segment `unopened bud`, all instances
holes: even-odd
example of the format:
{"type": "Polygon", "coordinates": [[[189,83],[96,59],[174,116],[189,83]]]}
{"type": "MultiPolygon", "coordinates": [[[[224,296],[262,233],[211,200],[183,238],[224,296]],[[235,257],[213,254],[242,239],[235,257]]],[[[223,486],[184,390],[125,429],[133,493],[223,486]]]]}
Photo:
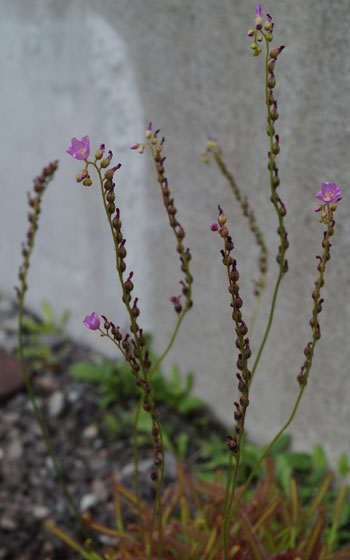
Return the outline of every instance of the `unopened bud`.
{"type": "Polygon", "coordinates": [[[103,156],[104,150],[105,152],[105,145],[103,144],[101,144],[99,149],[97,150],[95,154],[95,158],[96,160],[100,160],[103,156]]]}
{"type": "Polygon", "coordinates": [[[80,182],[86,178],[88,174],[86,170],[87,169],[82,169],[76,176],[76,181],[79,182],[80,182]]]}
{"type": "Polygon", "coordinates": [[[86,177],[83,181],[83,185],[87,187],[90,187],[92,185],[92,181],[89,175],[88,177],[86,177]]]}

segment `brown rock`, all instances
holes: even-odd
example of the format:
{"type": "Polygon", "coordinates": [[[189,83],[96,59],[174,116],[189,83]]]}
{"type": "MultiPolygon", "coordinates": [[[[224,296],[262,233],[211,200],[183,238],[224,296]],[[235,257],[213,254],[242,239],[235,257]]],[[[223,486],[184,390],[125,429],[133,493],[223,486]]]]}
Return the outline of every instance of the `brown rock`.
{"type": "Polygon", "coordinates": [[[10,354],[0,350],[0,400],[6,398],[12,394],[24,388],[25,384],[20,363],[19,360],[10,354]]]}

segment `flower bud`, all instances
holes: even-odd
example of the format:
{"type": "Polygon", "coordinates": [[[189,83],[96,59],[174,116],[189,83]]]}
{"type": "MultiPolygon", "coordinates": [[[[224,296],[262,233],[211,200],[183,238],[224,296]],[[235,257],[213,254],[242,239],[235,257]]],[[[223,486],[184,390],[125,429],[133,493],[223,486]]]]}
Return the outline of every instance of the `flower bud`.
{"type": "Polygon", "coordinates": [[[96,160],[100,160],[103,156],[103,154],[105,150],[105,144],[101,144],[99,149],[97,150],[95,154],[95,158],[96,160]]]}
{"type": "Polygon", "coordinates": [[[151,480],[156,481],[158,479],[158,475],[156,471],[154,470],[152,470],[150,474],[151,480]]]}
{"type": "Polygon", "coordinates": [[[85,179],[88,175],[88,174],[86,169],[82,169],[76,176],[76,182],[80,182],[85,179]]]}
{"type": "Polygon", "coordinates": [[[87,176],[83,181],[83,185],[87,187],[90,187],[92,185],[92,181],[90,177],[91,176],[87,176]]]}

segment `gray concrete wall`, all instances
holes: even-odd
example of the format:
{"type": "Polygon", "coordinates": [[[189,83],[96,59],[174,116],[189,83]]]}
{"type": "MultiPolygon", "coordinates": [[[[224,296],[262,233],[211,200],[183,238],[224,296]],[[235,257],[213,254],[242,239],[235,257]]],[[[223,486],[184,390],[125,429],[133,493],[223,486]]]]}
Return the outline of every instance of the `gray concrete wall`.
{"type": "MultiPolygon", "coordinates": [[[[70,333],[109,353],[108,345],[82,326],[82,318],[90,312],[106,313],[118,323],[127,325],[115,280],[112,246],[97,187],[88,190],[74,183],[79,164],[64,153],[72,136],[90,135],[92,147],[104,141],[123,165],[118,175],[118,196],[128,248],[128,263],[133,270],[145,328],[154,333],[156,349],[164,349],[176,321],[168,298],[178,291],[179,270],[173,237],[168,227],[149,157],[128,151],[130,143],[141,140],[149,120],[166,135],[167,173],[193,257],[194,306],[168,359],[196,372],[196,391],[211,404],[219,417],[230,425],[233,420],[233,401],[237,399],[233,329],[224,270],[220,262],[220,239],[209,231],[209,224],[216,218],[218,201],[224,206],[236,246],[245,316],[249,320],[253,307],[251,280],[257,274],[255,242],[230,191],[214,165],[203,166],[200,156],[209,134],[217,136],[237,180],[251,200],[270,248],[269,288],[265,292],[252,343],[253,354],[257,350],[267,318],[276,275],[277,222],[269,197],[266,154],[263,59],[251,57],[246,31],[253,23],[256,3],[252,0],[190,0],[136,1],[1,0],[0,44],[1,76],[1,149],[2,153],[0,291],[11,292],[16,281],[20,242],[26,234],[26,196],[31,180],[48,160],[60,158],[60,169],[47,194],[31,273],[27,304],[38,310],[43,297],[53,302],[56,310],[71,309],[70,333]]],[[[280,194],[287,207],[286,226],[291,244],[288,253],[290,269],[281,286],[276,318],[252,388],[247,425],[250,438],[267,443],[289,414],[299,390],[295,379],[303,359],[303,348],[310,337],[311,293],[316,275],[315,255],[320,252],[322,229],[313,210],[321,181],[336,181],[345,194],[336,214],[336,231],[324,291],[325,302],[321,320],[322,338],[318,346],[309,383],[297,417],[290,429],[297,447],[307,449],[321,441],[334,463],[340,451],[349,451],[350,398],[349,365],[349,239],[350,235],[348,183],[349,127],[349,61],[346,37],[350,22],[346,0],[276,1],[264,2],[262,11],[271,13],[276,22],[274,46],[287,45],[278,62],[276,95],[281,115],[276,125],[282,141],[278,162],[281,178],[280,194]]]]}

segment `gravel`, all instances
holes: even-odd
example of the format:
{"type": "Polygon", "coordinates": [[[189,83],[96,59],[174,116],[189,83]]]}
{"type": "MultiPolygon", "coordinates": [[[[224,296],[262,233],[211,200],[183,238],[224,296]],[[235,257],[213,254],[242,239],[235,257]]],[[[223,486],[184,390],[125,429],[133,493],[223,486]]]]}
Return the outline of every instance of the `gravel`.
{"type": "MultiPolygon", "coordinates": [[[[105,433],[103,411],[99,408],[98,394],[87,385],[71,377],[69,373],[69,365],[77,361],[98,360],[99,356],[90,349],[56,336],[46,338],[45,342],[53,348],[57,359],[53,365],[39,368],[32,381],[40,411],[45,420],[48,435],[69,489],[82,512],[88,512],[96,522],[111,526],[115,526],[113,496],[109,477],[112,473],[120,482],[132,489],[133,477],[132,444],[131,435],[112,440],[105,433]]],[[[51,460],[48,455],[32,410],[30,402],[22,384],[15,392],[1,395],[0,406],[0,560],[44,560],[48,557],[52,560],[75,560],[81,556],[69,550],[43,526],[43,519],[49,519],[79,540],[79,533],[76,521],[57,481],[51,460]]],[[[2,296],[0,302],[0,389],[7,371],[1,364],[1,350],[13,353],[16,345],[17,311],[16,302],[2,296]]],[[[148,476],[152,466],[152,450],[147,447],[140,447],[140,469],[143,475],[142,497],[150,501],[154,494],[154,485],[148,476]]],[[[167,454],[167,484],[176,478],[176,466],[174,457],[167,454]]],[[[97,549],[100,553],[107,544],[106,538],[100,535],[97,539],[97,549]]],[[[178,430],[187,428],[179,424],[178,430]]]]}

